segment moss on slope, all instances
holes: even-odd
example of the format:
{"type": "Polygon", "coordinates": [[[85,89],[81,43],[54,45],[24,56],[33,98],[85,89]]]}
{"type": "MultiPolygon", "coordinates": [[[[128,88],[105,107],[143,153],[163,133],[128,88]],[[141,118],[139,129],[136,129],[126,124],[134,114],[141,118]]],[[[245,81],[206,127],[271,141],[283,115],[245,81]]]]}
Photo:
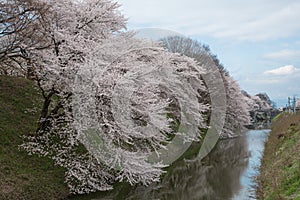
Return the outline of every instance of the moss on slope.
{"type": "Polygon", "coordinates": [[[18,147],[22,142],[22,135],[26,135],[34,132],[36,128],[38,116],[41,106],[41,102],[42,98],[37,88],[35,88],[33,82],[22,78],[9,77],[5,76],[0,76],[0,199],[24,199],[28,200],[35,199],[58,199],[65,198],[68,194],[68,189],[64,181],[64,170],[54,165],[53,161],[49,159],[36,156],[29,156],[25,151],[20,151],[18,147]]]}
{"type": "Polygon", "coordinates": [[[273,122],[272,129],[267,142],[265,148],[262,160],[261,173],[257,180],[258,182],[257,194],[259,199],[271,200],[280,199],[287,199],[300,200],[300,112],[294,115],[292,114],[283,113],[273,122]]]}

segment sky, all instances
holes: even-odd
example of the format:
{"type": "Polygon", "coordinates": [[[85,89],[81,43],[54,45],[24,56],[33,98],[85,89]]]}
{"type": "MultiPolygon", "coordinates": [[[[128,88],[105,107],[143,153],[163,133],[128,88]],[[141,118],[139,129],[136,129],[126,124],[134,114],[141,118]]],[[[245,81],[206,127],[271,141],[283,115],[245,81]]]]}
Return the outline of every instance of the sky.
{"type": "Polygon", "coordinates": [[[137,30],[147,28],[157,28],[171,30],[192,38],[210,46],[212,52],[217,55],[221,62],[239,84],[242,89],[253,95],[261,92],[265,92],[280,106],[284,106],[287,101],[287,97],[296,95],[300,99],[300,0],[228,0],[224,1],[218,0],[149,0],[117,0],[121,5],[120,10],[128,20],[128,30],[137,30]]]}

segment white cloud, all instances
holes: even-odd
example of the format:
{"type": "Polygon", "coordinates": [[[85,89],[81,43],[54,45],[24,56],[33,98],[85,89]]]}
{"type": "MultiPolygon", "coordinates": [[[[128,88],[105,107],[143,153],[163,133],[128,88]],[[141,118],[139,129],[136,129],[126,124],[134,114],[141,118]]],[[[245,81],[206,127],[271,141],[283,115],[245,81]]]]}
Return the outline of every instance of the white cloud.
{"type": "Polygon", "coordinates": [[[295,35],[299,33],[300,29],[300,25],[299,21],[300,17],[300,2],[296,0],[254,0],[250,1],[230,0],[226,1],[212,0],[209,1],[205,0],[162,0],[153,0],[149,1],[133,0],[118,0],[123,6],[121,9],[129,19],[129,23],[134,25],[136,29],[149,26],[153,27],[170,29],[179,31],[186,35],[213,36],[217,38],[227,38],[243,40],[264,40],[281,38],[295,35]]]}
{"type": "Polygon", "coordinates": [[[293,76],[278,76],[262,74],[253,74],[253,75],[246,77],[242,80],[241,79],[240,83],[243,89],[252,94],[256,94],[260,92],[265,92],[272,98],[286,99],[287,97],[293,95],[297,94],[296,95],[300,96],[299,79],[300,81],[299,77],[293,76]]]}
{"type": "Polygon", "coordinates": [[[265,71],[264,74],[269,75],[274,75],[278,76],[283,75],[290,75],[300,71],[300,69],[297,68],[292,65],[288,65],[281,67],[271,70],[265,71]]]}
{"type": "Polygon", "coordinates": [[[300,59],[300,51],[298,50],[290,50],[287,49],[283,50],[276,52],[269,53],[263,56],[263,57],[267,59],[282,60],[283,60],[300,59]]]}
{"type": "Polygon", "coordinates": [[[268,78],[260,76],[255,76],[253,77],[249,77],[244,80],[244,82],[249,84],[257,86],[258,85],[267,85],[282,84],[285,80],[277,78],[276,79],[274,78],[268,78]]]}
{"type": "Polygon", "coordinates": [[[140,38],[144,38],[148,39],[157,40],[165,37],[172,36],[183,36],[183,37],[185,36],[175,31],[163,29],[155,28],[144,28],[142,29],[138,29],[137,28],[136,37],[140,38]]]}

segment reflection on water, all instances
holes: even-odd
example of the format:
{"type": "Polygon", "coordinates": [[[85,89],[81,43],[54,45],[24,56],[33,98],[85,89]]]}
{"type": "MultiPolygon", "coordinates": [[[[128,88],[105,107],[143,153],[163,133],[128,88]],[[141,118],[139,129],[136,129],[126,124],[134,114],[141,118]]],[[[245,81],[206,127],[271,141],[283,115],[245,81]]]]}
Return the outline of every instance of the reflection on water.
{"type": "Polygon", "coordinates": [[[260,162],[260,157],[263,150],[264,144],[268,131],[254,130],[256,131],[250,131],[244,136],[220,141],[212,152],[202,161],[186,161],[182,160],[175,163],[168,171],[160,183],[153,184],[147,187],[143,186],[138,186],[132,187],[126,184],[119,185],[112,191],[104,193],[97,193],[75,199],[126,199],[130,200],[141,199],[159,199],[174,200],[178,199],[182,200],[186,199],[190,200],[193,199],[198,200],[202,199],[213,200],[229,200],[233,199],[238,200],[246,200],[255,195],[250,191],[253,184],[252,176],[258,174],[257,167],[260,162]]]}
{"type": "Polygon", "coordinates": [[[269,130],[252,130],[247,133],[248,151],[251,155],[249,159],[249,163],[247,168],[242,175],[240,181],[241,179],[242,189],[234,196],[233,200],[246,200],[255,199],[255,193],[253,189],[255,185],[253,181],[253,177],[257,176],[259,172],[258,170],[260,166],[262,154],[263,154],[264,146],[266,140],[269,132],[269,130]]]}

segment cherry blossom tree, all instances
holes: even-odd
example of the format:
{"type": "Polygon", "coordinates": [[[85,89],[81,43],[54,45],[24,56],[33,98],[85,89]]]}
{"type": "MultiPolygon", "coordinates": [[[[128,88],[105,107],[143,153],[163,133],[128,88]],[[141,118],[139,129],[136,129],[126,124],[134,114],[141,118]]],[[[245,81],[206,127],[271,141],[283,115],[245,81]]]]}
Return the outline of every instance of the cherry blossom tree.
{"type": "Polygon", "coordinates": [[[251,111],[262,110],[270,110],[274,107],[272,107],[272,103],[267,94],[259,94],[252,96],[247,93],[248,92],[243,91],[243,93],[247,102],[248,106],[251,111]],[[263,99],[262,96],[265,96],[263,99]]]}
{"type": "Polygon", "coordinates": [[[44,40],[44,35],[40,33],[41,27],[41,21],[46,12],[48,12],[48,6],[41,1],[23,0],[24,1],[14,0],[0,0],[0,14],[1,12],[0,21],[0,74],[11,75],[18,75],[25,76],[29,77],[31,72],[30,63],[30,51],[37,49],[41,49],[46,47],[44,40]]]}
{"type": "Polygon", "coordinates": [[[112,189],[112,184],[117,181],[126,181],[132,184],[142,183],[146,185],[159,180],[167,164],[163,162],[161,150],[167,149],[173,138],[182,137],[185,142],[192,141],[197,141],[201,139],[199,128],[207,127],[203,115],[209,106],[201,102],[201,94],[206,90],[200,77],[203,72],[203,68],[196,64],[193,59],[167,52],[156,44],[152,42],[134,39],[132,33],[123,33],[119,30],[125,27],[125,19],[117,10],[118,4],[108,0],[98,0],[76,1],[66,0],[60,1],[44,1],[49,7],[48,11],[43,18],[43,25],[41,31],[44,35],[47,48],[35,49],[30,52],[31,63],[34,67],[35,79],[43,94],[44,102],[36,134],[26,138],[22,148],[29,152],[52,158],[57,164],[66,168],[66,181],[72,193],[86,193],[99,190],[107,190],[112,189]]]}
{"type": "Polygon", "coordinates": [[[222,76],[226,90],[226,97],[227,103],[226,116],[225,123],[221,137],[233,137],[238,135],[245,130],[245,125],[249,125],[250,123],[250,118],[249,111],[250,109],[246,99],[239,87],[239,86],[236,81],[233,80],[229,75],[230,74],[222,73],[222,76]]]}
{"type": "MultiPolygon", "coordinates": [[[[234,136],[240,133],[244,126],[250,123],[249,111],[249,107],[246,100],[239,87],[236,81],[235,82],[218,59],[216,55],[212,54],[208,46],[202,44],[196,40],[179,36],[173,36],[161,39],[162,45],[170,51],[175,53],[176,52],[190,57],[195,59],[199,65],[204,66],[206,70],[210,71],[210,67],[208,60],[212,60],[217,67],[221,75],[225,87],[226,97],[226,115],[225,124],[222,132],[220,136],[225,138],[234,136]]],[[[203,95],[204,101],[209,102],[209,92],[213,91],[208,91],[203,95]]]]}
{"type": "Polygon", "coordinates": [[[149,46],[140,46],[144,42],[133,39],[117,39],[122,36],[114,36],[115,45],[109,38],[106,48],[107,54],[103,55],[101,50],[84,63],[78,74],[72,93],[72,103],[66,99],[62,103],[65,112],[59,117],[54,117],[49,120],[49,129],[41,131],[39,136],[31,137],[23,147],[29,151],[52,157],[58,164],[67,168],[67,180],[72,192],[79,193],[84,193],[92,191],[111,189],[111,184],[116,181],[127,181],[132,184],[141,183],[146,185],[159,180],[165,166],[160,162],[152,162],[147,159],[153,154],[159,157],[159,149],[165,149],[171,139],[177,135],[183,135],[187,141],[199,141],[201,132],[197,129],[207,127],[202,116],[208,107],[199,101],[201,92],[206,89],[199,77],[203,71],[192,59],[169,53],[160,48],[149,46]],[[78,155],[78,150],[83,142],[87,150],[78,155]],[[123,53],[116,57],[116,49],[123,53]],[[134,49],[132,44],[136,44],[134,49]]]}
{"type": "Polygon", "coordinates": [[[70,98],[72,91],[72,84],[70,84],[79,67],[81,67],[87,58],[92,56],[96,51],[101,51],[101,43],[113,33],[118,31],[125,27],[125,20],[118,10],[119,4],[109,1],[92,0],[79,2],[70,0],[64,1],[46,1],[49,6],[49,10],[43,20],[43,27],[42,31],[47,41],[48,48],[32,52],[31,60],[35,70],[35,77],[42,92],[44,99],[44,103],[42,111],[38,131],[48,129],[49,122],[53,117],[59,115],[64,101],[70,98]],[[54,103],[52,98],[61,99],[54,103]]]}
{"type": "MultiPolygon", "coordinates": [[[[44,101],[36,133],[26,138],[22,148],[28,152],[52,158],[56,164],[66,168],[66,181],[72,193],[86,193],[101,190],[110,190],[115,181],[126,181],[132,184],[148,184],[159,181],[164,169],[186,149],[191,142],[201,140],[201,130],[207,127],[207,122],[209,103],[208,92],[201,76],[210,69],[206,58],[213,59],[221,73],[226,89],[227,107],[224,137],[232,136],[236,129],[247,122],[247,114],[238,87],[221,65],[216,57],[211,54],[208,47],[189,43],[186,50],[199,48],[190,54],[185,52],[173,53],[168,52],[155,42],[134,39],[134,33],[122,31],[126,28],[126,19],[118,12],[119,5],[111,0],[87,0],[83,1],[65,0],[37,0],[36,4],[47,10],[39,11],[37,16],[29,14],[29,18],[35,26],[28,25],[26,30],[35,30],[31,40],[24,38],[16,48],[16,52],[21,52],[26,49],[26,62],[20,62],[21,66],[30,67],[31,75],[36,82],[42,93],[44,101]],[[194,57],[190,58],[183,55],[194,57]]],[[[14,31],[10,37],[23,39],[22,31],[14,31]]],[[[3,0],[1,5],[9,5],[3,0]]]]}
{"type": "MultiPolygon", "coordinates": [[[[43,36],[43,45],[47,48],[29,48],[27,53],[30,55],[30,64],[34,69],[34,78],[42,92],[44,98],[44,102],[37,131],[37,135],[27,138],[28,142],[22,146],[29,152],[52,157],[56,162],[56,164],[66,167],[66,180],[69,186],[71,192],[82,193],[99,190],[106,190],[111,188],[111,175],[105,171],[105,166],[101,166],[78,142],[76,132],[71,125],[73,121],[72,116],[68,111],[71,109],[70,104],[72,93],[72,83],[78,68],[84,65],[84,62],[96,52],[101,51],[101,45],[111,34],[118,31],[123,28],[125,24],[125,20],[117,9],[120,5],[110,1],[100,0],[80,1],[82,2],[68,0],[60,1],[37,1],[47,7],[47,11],[39,21],[39,25],[38,33],[43,36]],[[75,151],[82,151],[81,155],[75,151]]],[[[13,37],[22,37],[19,32],[15,32],[13,37]]],[[[25,40],[24,45],[28,45],[25,40]]]]}

